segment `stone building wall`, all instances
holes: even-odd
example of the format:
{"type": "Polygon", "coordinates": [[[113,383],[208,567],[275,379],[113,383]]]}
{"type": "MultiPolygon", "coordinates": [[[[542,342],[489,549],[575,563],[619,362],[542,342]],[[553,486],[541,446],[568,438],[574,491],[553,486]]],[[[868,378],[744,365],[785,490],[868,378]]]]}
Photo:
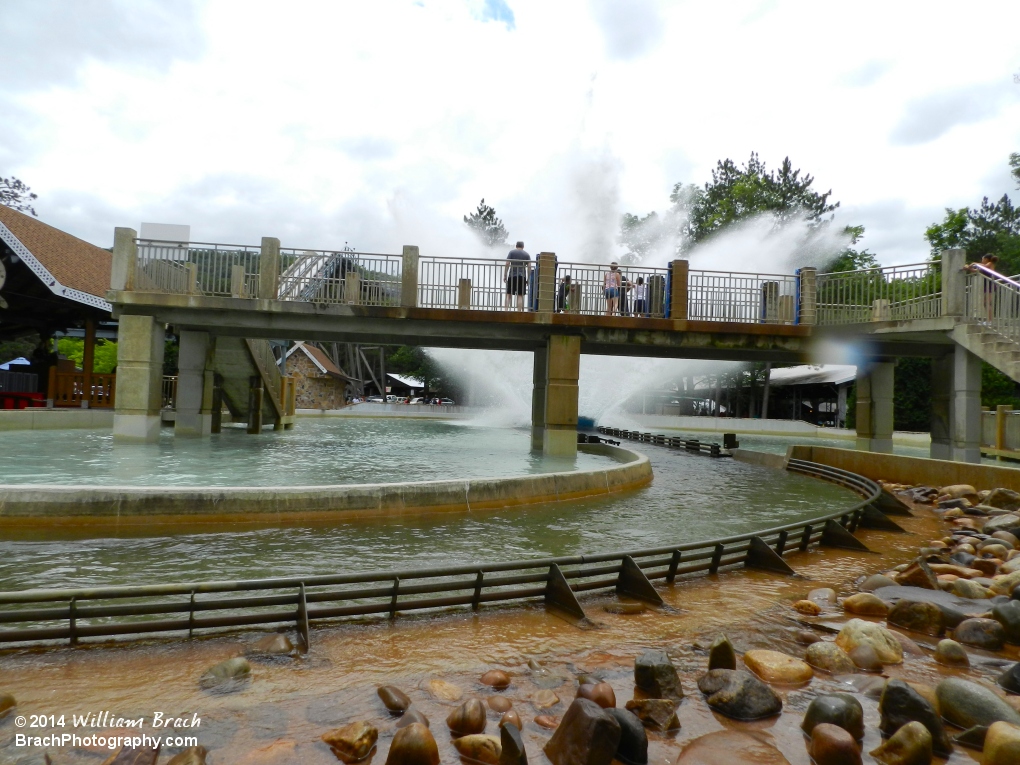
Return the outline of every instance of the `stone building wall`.
{"type": "Polygon", "coordinates": [[[292,354],[287,360],[287,374],[296,377],[296,407],[300,409],[338,409],[345,406],[345,397],[346,385],[345,381],[331,377],[323,373],[305,353],[299,350],[292,354]]]}

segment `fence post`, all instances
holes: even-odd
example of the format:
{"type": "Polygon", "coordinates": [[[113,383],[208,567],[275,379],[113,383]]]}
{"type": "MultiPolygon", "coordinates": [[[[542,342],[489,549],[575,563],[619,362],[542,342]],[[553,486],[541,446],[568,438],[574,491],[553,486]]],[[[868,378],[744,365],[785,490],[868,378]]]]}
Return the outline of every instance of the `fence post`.
{"type": "Polygon", "coordinates": [[[538,282],[537,311],[541,313],[553,313],[555,306],[556,282],[555,284],[556,259],[555,254],[550,252],[541,252],[537,258],[538,264],[536,273],[538,282]]]}
{"type": "Polygon", "coordinates": [[[350,305],[359,305],[361,294],[360,274],[352,270],[346,273],[343,282],[343,302],[350,305]]]}
{"type": "Polygon", "coordinates": [[[804,325],[815,325],[817,321],[817,269],[813,267],[799,268],[799,288],[800,298],[798,323],[804,325]]]}
{"type": "Polygon", "coordinates": [[[245,269],[243,265],[232,265],[230,275],[230,290],[231,296],[236,298],[245,297],[245,269]]]}
{"type": "Polygon", "coordinates": [[[111,271],[111,291],[126,291],[135,290],[137,262],[137,233],[133,228],[117,227],[115,233],[111,271]]]}
{"type": "Polygon", "coordinates": [[[674,259],[672,263],[670,306],[670,318],[677,320],[688,320],[689,261],[681,259],[674,259]]]}
{"type": "Polygon", "coordinates": [[[469,310],[471,306],[471,280],[467,278],[460,278],[458,285],[458,299],[457,308],[461,310],[469,310]]]}
{"type": "Polygon", "coordinates": [[[417,307],[419,274],[419,248],[415,246],[404,245],[402,255],[401,294],[401,307],[417,307]]]}
{"type": "Polygon", "coordinates": [[[940,256],[942,288],[942,315],[960,317],[964,315],[966,304],[967,276],[963,270],[966,258],[966,251],[962,249],[951,249],[942,251],[940,256]]]}
{"type": "Polygon", "coordinates": [[[272,237],[263,237],[261,241],[261,251],[259,263],[259,289],[258,298],[275,300],[278,296],[278,292],[280,265],[280,239],[272,237]]]}
{"type": "Polygon", "coordinates": [[[1011,409],[1010,405],[1005,405],[1001,404],[996,406],[995,419],[996,430],[995,441],[995,448],[1000,451],[1005,449],[1006,433],[1006,415],[1011,409]]]}

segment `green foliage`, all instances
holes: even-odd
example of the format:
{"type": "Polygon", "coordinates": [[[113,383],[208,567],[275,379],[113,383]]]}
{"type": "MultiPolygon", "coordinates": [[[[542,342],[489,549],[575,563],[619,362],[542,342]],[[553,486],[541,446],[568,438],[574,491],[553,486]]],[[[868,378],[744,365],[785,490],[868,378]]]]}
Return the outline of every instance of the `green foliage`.
{"type": "Polygon", "coordinates": [[[897,363],[894,374],[894,428],[898,431],[926,432],[930,430],[931,407],[931,360],[926,358],[901,358],[897,363]]]}
{"type": "Polygon", "coordinates": [[[1020,189],[1020,153],[1011,153],[1009,160],[1009,164],[1011,168],[1011,173],[1017,182],[1017,188],[1020,189]]]}
{"type": "Polygon", "coordinates": [[[494,208],[485,204],[484,197],[475,212],[463,217],[464,222],[479,238],[487,247],[507,246],[508,233],[501,220],[497,217],[494,208]]]}
{"type": "Polygon", "coordinates": [[[0,363],[4,363],[20,357],[31,359],[34,349],[38,346],[39,340],[37,336],[4,341],[0,341],[0,363]]]}
{"type": "Polygon", "coordinates": [[[993,409],[997,406],[1002,404],[1009,405],[1012,409],[1020,408],[1020,398],[1017,394],[1017,383],[994,367],[982,362],[981,401],[982,406],[993,409]]]}
{"type": "Polygon", "coordinates": [[[179,339],[175,336],[171,336],[165,340],[164,350],[163,371],[163,375],[168,376],[178,375],[179,371],[178,361],[179,355],[179,339]]]}
{"type": "Polygon", "coordinates": [[[38,198],[37,194],[31,192],[30,188],[17,178],[13,176],[9,178],[0,177],[0,203],[15,210],[33,215],[37,217],[37,213],[31,205],[31,202],[38,198]]]}
{"type": "Polygon", "coordinates": [[[846,226],[843,233],[850,238],[850,245],[837,255],[834,259],[824,266],[823,271],[828,273],[852,271],[880,267],[875,255],[866,249],[858,250],[854,247],[863,237],[865,228],[862,224],[857,226],[846,226]]]}
{"type": "Polygon", "coordinates": [[[653,211],[642,217],[628,213],[624,213],[621,220],[618,242],[629,250],[621,259],[624,264],[638,264],[657,247],[668,233],[657,213],[653,211]]]}
{"type": "MultiPolygon", "coordinates": [[[[117,341],[97,339],[94,347],[93,372],[101,374],[108,374],[113,372],[117,365],[117,341]]],[[[77,367],[82,368],[84,353],[84,339],[80,338],[64,337],[58,340],[57,349],[59,354],[73,361],[77,367]]]]}
{"type": "Polygon", "coordinates": [[[391,353],[388,353],[386,362],[388,371],[416,378],[423,381],[426,393],[439,391],[443,390],[444,382],[441,368],[427,353],[423,348],[415,346],[401,346],[391,353]]]}

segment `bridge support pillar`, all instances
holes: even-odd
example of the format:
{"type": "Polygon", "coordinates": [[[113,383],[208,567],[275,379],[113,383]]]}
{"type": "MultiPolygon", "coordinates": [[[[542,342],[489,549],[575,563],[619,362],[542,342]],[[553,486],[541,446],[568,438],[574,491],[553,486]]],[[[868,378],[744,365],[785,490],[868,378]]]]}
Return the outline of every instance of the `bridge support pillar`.
{"type": "Polygon", "coordinates": [[[538,452],[544,451],[545,423],[546,425],[545,414],[547,398],[548,348],[542,348],[534,352],[532,408],[532,450],[538,452]]]}
{"type": "Polygon", "coordinates": [[[953,422],[953,374],[955,353],[949,353],[944,356],[933,358],[931,362],[931,375],[930,458],[934,459],[953,460],[952,438],[953,422]]]}
{"type": "Polygon", "coordinates": [[[544,454],[575,457],[577,451],[578,387],[580,352],[580,336],[555,335],[550,337],[547,343],[545,407],[543,446],[544,454]]]}
{"type": "Polygon", "coordinates": [[[980,463],[981,459],[980,445],[981,437],[981,359],[959,344],[954,345],[953,362],[952,433],[952,459],[957,462],[980,463]]]}
{"type": "Polygon", "coordinates": [[[165,327],[151,316],[133,315],[120,316],[118,328],[118,357],[116,401],[113,428],[114,441],[157,441],[159,436],[162,386],[162,371],[165,337],[165,327]]]}
{"type": "Polygon", "coordinates": [[[208,357],[210,350],[210,340],[208,332],[194,331],[180,332],[179,367],[176,402],[176,414],[174,431],[176,436],[203,436],[210,435],[212,431],[212,401],[213,375],[208,363],[208,357]]]}
{"type": "Polygon", "coordinates": [[[858,368],[856,382],[857,407],[856,411],[857,449],[874,452],[892,453],[894,362],[875,362],[858,368]]]}

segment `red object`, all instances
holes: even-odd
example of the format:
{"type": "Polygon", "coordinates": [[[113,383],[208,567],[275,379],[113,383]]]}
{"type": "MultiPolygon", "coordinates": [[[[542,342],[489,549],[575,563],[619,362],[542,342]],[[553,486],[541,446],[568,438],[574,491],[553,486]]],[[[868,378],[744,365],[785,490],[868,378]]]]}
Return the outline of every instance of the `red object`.
{"type": "Polygon", "coordinates": [[[0,391],[0,409],[22,409],[34,407],[41,407],[45,406],[45,397],[43,393],[21,392],[6,392],[0,391]]]}

